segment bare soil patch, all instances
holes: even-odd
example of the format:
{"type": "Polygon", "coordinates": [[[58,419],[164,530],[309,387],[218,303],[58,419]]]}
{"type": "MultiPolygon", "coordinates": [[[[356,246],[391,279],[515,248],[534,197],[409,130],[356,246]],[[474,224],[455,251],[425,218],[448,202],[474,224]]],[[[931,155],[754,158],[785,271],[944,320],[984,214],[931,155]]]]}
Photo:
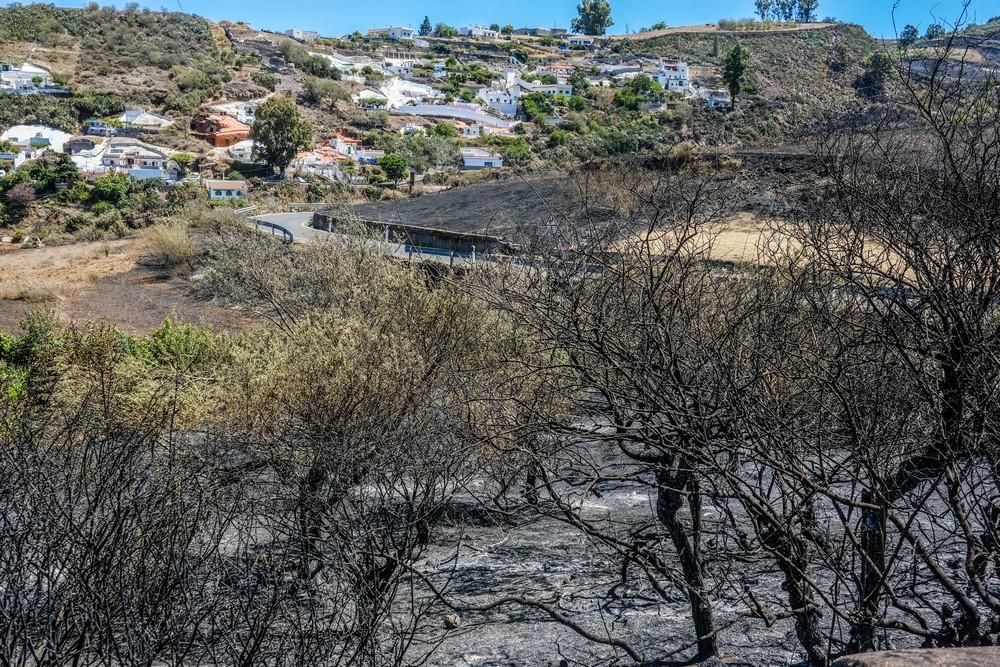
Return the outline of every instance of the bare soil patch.
{"type": "Polygon", "coordinates": [[[143,240],[128,239],[115,241],[48,247],[36,249],[0,250],[0,331],[17,332],[24,316],[33,309],[49,310],[64,321],[79,323],[108,322],[125,331],[141,334],[160,325],[166,319],[230,330],[239,330],[252,324],[252,320],[243,314],[191,297],[188,281],[142,263],[145,247],[143,240]]]}

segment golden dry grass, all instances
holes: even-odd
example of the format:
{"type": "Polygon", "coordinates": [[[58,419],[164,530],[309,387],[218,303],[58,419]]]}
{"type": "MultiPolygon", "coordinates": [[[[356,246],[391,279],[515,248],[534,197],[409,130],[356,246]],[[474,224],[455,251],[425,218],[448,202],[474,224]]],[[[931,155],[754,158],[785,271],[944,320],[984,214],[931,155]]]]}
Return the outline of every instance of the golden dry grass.
{"type": "Polygon", "coordinates": [[[10,250],[0,251],[0,300],[39,303],[64,300],[79,293],[105,277],[126,272],[132,269],[141,253],[141,245],[134,240],[117,240],[113,241],[47,247],[36,249],[10,250]]]}
{"type": "Polygon", "coordinates": [[[193,261],[194,251],[189,229],[186,223],[179,221],[172,221],[156,225],[148,229],[144,236],[146,250],[153,257],[169,267],[176,267],[184,265],[191,266],[193,261]]]}
{"type": "MultiPolygon", "coordinates": [[[[780,250],[782,254],[795,249],[795,243],[782,234],[780,224],[772,221],[765,221],[750,213],[738,213],[715,225],[698,235],[691,245],[692,248],[704,248],[711,259],[744,263],[769,262],[774,250],[780,250]]],[[[652,235],[644,233],[622,241],[625,243],[633,243],[637,241],[649,241],[652,254],[664,254],[675,245],[676,240],[670,232],[656,232],[652,235]]]]}

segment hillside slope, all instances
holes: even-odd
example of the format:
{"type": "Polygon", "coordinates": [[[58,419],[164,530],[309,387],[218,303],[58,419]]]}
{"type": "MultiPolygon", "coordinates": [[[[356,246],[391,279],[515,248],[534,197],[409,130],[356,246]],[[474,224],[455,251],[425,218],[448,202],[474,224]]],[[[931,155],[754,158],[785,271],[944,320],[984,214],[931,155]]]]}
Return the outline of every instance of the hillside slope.
{"type": "MultiPolygon", "coordinates": [[[[750,50],[752,65],[741,111],[729,115],[722,126],[713,128],[720,142],[739,141],[748,142],[789,139],[802,127],[803,122],[829,112],[843,109],[857,100],[854,83],[861,71],[864,58],[877,48],[877,43],[859,26],[843,24],[812,24],[808,28],[737,32],[707,28],[703,30],[676,29],[651,33],[647,38],[616,41],[613,46],[615,53],[623,57],[637,56],[681,59],[709,74],[709,82],[721,87],[722,57],[737,42],[750,50]]],[[[695,131],[709,131],[703,127],[695,131]]]]}
{"type": "Polygon", "coordinates": [[[75,88],[95,92],[116,93],[139,103],[162,104],[190,92],[190,86],[180,79],[187,70],[198,70],[217,82],[227,79],[225,67],[233,58],[224,37],[220,41],[209,21],[190,14],[132,9],[121,11],[93,6],[82,9],[61,8],[50,5],[32,5],[0,7],[0,60],[30,60],[47,67],[75,88]]]}

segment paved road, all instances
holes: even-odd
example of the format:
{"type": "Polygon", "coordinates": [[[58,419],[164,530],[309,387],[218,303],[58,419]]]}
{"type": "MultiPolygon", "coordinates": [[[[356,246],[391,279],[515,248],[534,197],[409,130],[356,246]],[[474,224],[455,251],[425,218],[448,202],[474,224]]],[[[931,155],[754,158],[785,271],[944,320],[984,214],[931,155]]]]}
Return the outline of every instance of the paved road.
{"type": "MultiPolygon", "coordinates": [[[[313,212],[298,212],[294,213],[277,213],[255,216],[250,219],[278,225],[292,233],[296,242],[315,242],[341,238],[340,234],[329,232],[312,227],[313,212]]],[[[429,247],[419,247],[403,244],[372,240],[371,242],[382,248],[385,253],[398,259],[415,259],[451,265],[470,265],[475,263],[471,255],[464,253],[454,253],[445,249],[429,247]]]]}

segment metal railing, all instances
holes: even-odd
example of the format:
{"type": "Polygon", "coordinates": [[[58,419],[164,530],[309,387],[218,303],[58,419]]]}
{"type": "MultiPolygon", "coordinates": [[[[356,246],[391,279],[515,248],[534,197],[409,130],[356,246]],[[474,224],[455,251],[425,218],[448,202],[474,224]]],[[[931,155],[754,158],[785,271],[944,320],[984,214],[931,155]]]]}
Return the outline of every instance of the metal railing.
{"type": "Polygon", "coordinates": [[[280,233],[283,238],[283,242],[290,244],[294,242],[294,235],[290,230],[283,226],[275,223],[257,219],[252,220],[258,230],[267,229],[272,236],[276,236],[280,233]]]}

